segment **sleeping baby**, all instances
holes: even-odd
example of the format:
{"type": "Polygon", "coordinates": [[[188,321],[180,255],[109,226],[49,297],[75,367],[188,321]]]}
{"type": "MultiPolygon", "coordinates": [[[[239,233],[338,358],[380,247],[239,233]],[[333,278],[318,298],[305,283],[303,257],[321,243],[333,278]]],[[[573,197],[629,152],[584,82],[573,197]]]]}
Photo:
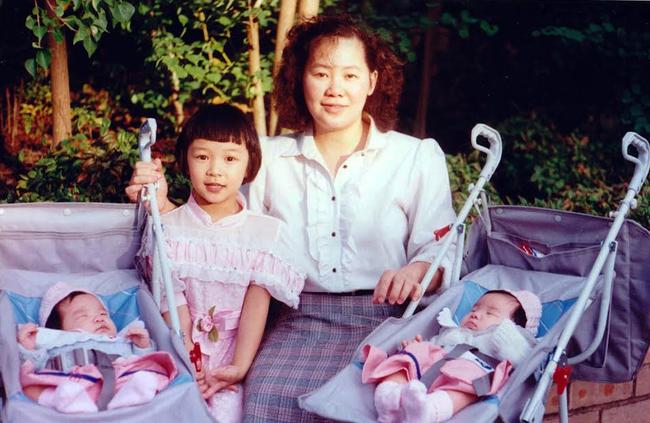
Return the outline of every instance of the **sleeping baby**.
{"type": "Polygon", "coordinates": [[[26,396],[42,405],[51,407],[63,413],[82,413],[98,411],[98,404],[107,399],[106,409],[112,409],[147,403],[177,375],[177,369],[171,355],[166,352],[155,352],[149,334],[142,321],[137,319],[118,332],[105,304],[99,297],[90,291],[59,282],[49,288],[43,297],[39,311],[40,326],[33,323],[19,325],[17,337],[23,361],[20,373],[21,385],[26,396]]]}

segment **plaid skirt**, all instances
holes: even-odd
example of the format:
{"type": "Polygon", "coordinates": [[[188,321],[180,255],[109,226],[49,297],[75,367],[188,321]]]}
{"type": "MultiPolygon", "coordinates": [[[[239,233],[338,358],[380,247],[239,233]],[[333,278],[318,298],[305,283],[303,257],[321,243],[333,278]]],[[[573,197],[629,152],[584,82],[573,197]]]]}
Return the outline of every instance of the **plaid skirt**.
{"type": "Polygon", "coordinates": [[[302,293],[298,310],[283,307],[273,325],[268,329],[262,344],[245,382],[244,422],[310,422],[327,421],[318,416],[299,409],[297,398],[319,387],[349,363],[355,350],[361,341],[388,316],[400,316],[405,306],[375,305],[371,303],[372,295],[302,293]]]}

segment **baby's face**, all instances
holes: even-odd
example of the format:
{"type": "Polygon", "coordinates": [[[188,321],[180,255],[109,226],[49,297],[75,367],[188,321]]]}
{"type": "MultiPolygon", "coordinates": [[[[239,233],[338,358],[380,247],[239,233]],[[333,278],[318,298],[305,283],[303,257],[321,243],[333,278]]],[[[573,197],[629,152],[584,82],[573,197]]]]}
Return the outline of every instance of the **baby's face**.
{"type": "Polygon", "coordinates": [[[510,319],[512,314],[518,306],[518,302],[512,296],[502,293],[489,293],[482,296],[473,307],[471,311],[461,320],[461,327],[476,331],[486,329],[492,326],[500,324],[504,319],[510,319]]]}
{"type": "Polygon", "coordinates": [[[88,294],[81,294],[76,296],[70,301],[63,301],[57,306],[61,317],[61,326],[62,330],[71,331],[78,331],[96,334],[102,334],[112,337],[116,336],[117,329],[108,312],[101,302],[95,296],[88,294]]]}

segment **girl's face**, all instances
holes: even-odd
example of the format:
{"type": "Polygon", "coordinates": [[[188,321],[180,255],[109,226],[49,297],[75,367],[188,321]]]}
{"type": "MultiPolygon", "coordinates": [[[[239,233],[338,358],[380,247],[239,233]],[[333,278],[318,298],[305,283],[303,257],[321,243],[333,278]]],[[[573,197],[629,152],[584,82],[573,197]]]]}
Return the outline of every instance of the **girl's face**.
{"type": "Polygon", "coordinates": [[[67,300],[62,301],[57,307],[61,320],[61,329],[68,331],[77,331],[96,334],[102,334],[112,337],[116,336],[117,331],[116,327],[104,305],[94,296],[89,294],[81,294],[76,296],[69,301],[67,300]]]}
{"type": "Polygon", "coordinates": [[[226,212],[238,209],[237,196],[240,187],[246,175],[249,158],[248,152],[244,144],[237,144],[233,142],[218,142],[199,138],[194,140],[189,147],[187,156],[188,168],[194,196],[198,204],[209,214],[214,215],[213,211],[222,215],[226,212]]]}
{"type": "Polygon", "coordinates": [[[319,40],[312,46],[303,77],[303,88],[306,105],[312,117],[315,134],[347,129],[361,122],[362,114],[367,97],[371,95],[374,90],[377,79],[377,71],[370,72],[366,62],[364,46],[360,40],[356,38],[329,37],[319,40]]]}
{"type": "Polygon", "coordinates": [[[502,293],[487,293],[481,297],[466,316],[461,320],[461,327],[476,331],[483,330],[495,325],[499,324],[506,319],[510,319],[512,315],[519,305],[516,299],[509,295],[502,293]]]}

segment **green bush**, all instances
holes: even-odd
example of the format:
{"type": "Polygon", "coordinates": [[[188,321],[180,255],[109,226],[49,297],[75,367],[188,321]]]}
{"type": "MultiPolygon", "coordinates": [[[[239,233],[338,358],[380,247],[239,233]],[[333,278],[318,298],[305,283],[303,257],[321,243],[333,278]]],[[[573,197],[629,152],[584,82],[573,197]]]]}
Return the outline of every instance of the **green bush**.
{"type": "Polygon", "coordinates": [[[121,202],[125,201],[124,189],[131,174],[132,165],[138,157],[136,138],[135,134],[123,130],[116,133],[109,133],[97,140],[89,141],[83,136],[78,136],[72,139],[63,141],[57,149],[37,161],[28,171],[18,176],[14,198],[18,202],[53,201],[76,201],[121,202]]]}

